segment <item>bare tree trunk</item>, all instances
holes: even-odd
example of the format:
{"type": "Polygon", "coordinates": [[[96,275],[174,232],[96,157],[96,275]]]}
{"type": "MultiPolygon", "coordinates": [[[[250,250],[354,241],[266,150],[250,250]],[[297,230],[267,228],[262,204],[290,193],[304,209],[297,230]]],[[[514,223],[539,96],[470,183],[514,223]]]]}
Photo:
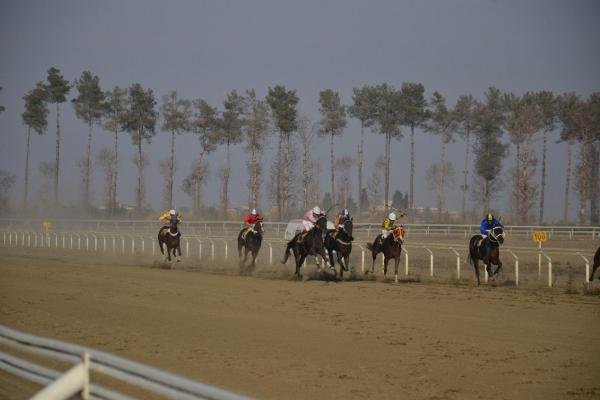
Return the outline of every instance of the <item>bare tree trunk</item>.
{"type": "Polygon", "coordinates": [[[249,195],[248,204],[250,208],[258,208],[258,190],[259,172],[257,154],[256,147],[251,146],[250,174],[250,188],[249,195]]]}
{"type": "Polygon", "coordinates": [[[142,212],[143,193],[143,161],[142,156],[143,158],[142,149],[142,133],[138,132],[138,161],[137,165],[138,169],[138,177],[136,193],[136,202],[137,212],[140,213],[142,212]]]}
{"type": "Polygon", "coordinates": [[[227,218],[227,211],[229,207],[228,190],[229,181],[230,177],[230,168],[231,163],[230,156],[230,143],[231,142],[227,141],[226,148],[226,165],[224,173],[223,182],[223,190],[222,197],[223,205],[222,203],[223,209],[223,215],[227,218]]]}
{"type": "Polygon", "coordinates": [[[469,140],[470,138],[470,132],[468,129],[466,132],[466,136],[465,140],[466,144],[466,148],[464,168],[463,172],[464,178],[462,189],[463,195],[462,193],[461,213],[464,223],[466,220],[466,201],[468,186],[468,166],[470,146],[469,140]]]}
{"type": "Polygon", "coordinates": [[[544,202],[546,179],[546,164],[547,142],[547,132],[548,131],[544,130],[543,135],[543,139],[542,162],[541,180],[540,197],[540,205],[538,223],[540,226],[543,222],[544,206],[544,202]]]}
{"type": "Polygon", "coordinates": [[[115,129],[114,136],[114,152],[115,156],[113,168],[113,174],[112,189],[110,203],[111,215],[115,214],[117,207],[117,187],[118,165],[118,129],[115,129]]]}
{"type": "Polygon", "coordinates": [[[390,156],[391,150],[390,152],[391,142],[391,134],[386,133],[385,142],[385,189],[384,187],[385,192],[384,196],[385,208],[386,212],[389,211],[390,206],[389,201],[389,184],[390,162],[390,156]]]}
{"type": "Polygon", "coordinates": [[[309,144],[308,135],[303,138],[303,160],[302,158],[303,166],[303,209],[307,209],[309,202],[308,203],[309,185],[309,144]]]}
{"type": "Polygon", "coordinates": [[[175,147],[175,132],[176,131],[172,130],[171,145],[171,154],[169,167],[169,171],[168,192],[168,198],[169,208],[173,210],[173,193],[174,173],[174,169],[175,147]]]}
{"type": "Polygon", "coordinates": [[[484,183],[483,200],[484,211],[483,214],[489,212],[490,208],[490,181],[484,179],[484,183]]]}
{"type": "Polygon", "coordinates": [[[30,145],[31,127],[28,127],[27,139],[26,146],[26,152],[25,169],[24,184],[24,188],[23,209],[27,211],[28,201],[28,191],[29,169],[29,165],[30,145]]]}
{"type": "Polygon", "coordinates": [[[276,172],[277,176],[276,189],[276,197],[278,212],[278,217],[279,221],[283,221],[283,207],[282,184],[282,177],[283,143],[283,132],[279,132],[278,148],[277,159],[277,165],[276,172]]]}
{"type": "Polygon", "coordinates": [[[364,124],[361,120],[361,131],[360,142],[358,146],[358,153],[357,157],[358,169],[358,207],[360,213],[363,207],[362,200],[362,177],[363,171],[362,171],[364,152],[364,124]]]}
{"type": "Polygon", "coordinates": [[[59,200],[58,194],[59,184],[59,172],[60,150],[60,126],[59,122],[60,116],[59,107],[59,103],[56,103],[57,118],[56,125],[57,128],[56,133],[55,158],[55,162],[54,185],[54,206],[58,208],[59,200]]]}
{"type": "Polygon", "coordinates": [[[446,143],[444,139],[442,139],[440,166],[439,176],[437,205],[438,207],[438,220],[441,224],[442,220],[442,210],[444,206],[445,200],[444,191],[446,167],[445,163],[446,151],[446,143]]]}
{"type": "Polygon", "coordinates": [[[563,221],[566,223],[568,220],[569,198],[570,187],[571,185],[570,181],[571,177],[572,152],[572,144],[568,142],[567,155],[567,167],[566,171],[565,194],[564,202],[563,217],[563,221]]]}
{"type": "MultiPolygon", "coordinates": [[[[519,141],[517,141],[516,146],[516,170],[517,172],[515,176],[515,184],[517,189],[517,194],[518,192],[519,188],[521,187],[520,182],[520,172],[521,164],[520,166],[521,152],[521,146],[519,141]]],[[[515,205],[517,212],[518,213],[521,208],[520,207],[520,197],[518,194],[515,198],[515,205]]],[[[524,221],[521,222],[524,223],[524,221]]]]}
{"type": "Polygon", "coordinates": [[[332,131],[330,134],[330,156],[331,178],[331,196],[332,204],[336,204],[335,180],[334,154],[334,135],[332,131]]]}
{"type": "Polygon", "coordinates": [[[415,162],[415,150],[414,125],[411,125],[411,160],[410,177],[409,200],[409,209],[414,209],[414,184],[415,162]]]}
{"type": "Polygon", "coordinates": [[[287,217],[288,210],[289,190],[289,177],[290,149],[290,135],[286,131],[284,139],[284,157],[283,164],[282,195],[282,216],[287,217]]]}
{"type": "Polygon", "coordinates": [[[590,150],[592,154],[590,192],[590,225],[597,225],[600,221],[599,198],[599,169],[600,159],[599,148],[598,144],[592,143],[590,150]]]}
{"type": "Polygon", "coordinates": [[[88,133],[86,151],[86,157],[84,175],[84,185],[83,202],[83,206],[85,210],[89,210],[90,206],[90,186],[91,164],[91,155],[92,133],[92,125],[91,120],[88,124],[88,133]]]}

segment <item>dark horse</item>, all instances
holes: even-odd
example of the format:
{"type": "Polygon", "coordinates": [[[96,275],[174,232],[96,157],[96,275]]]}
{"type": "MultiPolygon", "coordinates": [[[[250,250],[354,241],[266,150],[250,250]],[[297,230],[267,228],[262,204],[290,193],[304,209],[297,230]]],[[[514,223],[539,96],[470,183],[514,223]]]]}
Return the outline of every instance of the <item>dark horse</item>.
{"type": "Polygon", "coordinates": [[[482,260],[486,268],[486,270],[490,278],[498,274],[502,266],[502,262],[500,261],[499,248],[504,241],[503,227],[496,226],[489,232],[488,236],[482,239],[481,235],[475,235],[470,239],[468,260],[474,267],[478,285],[480,285],[479,260],[482,260]],[[495,271],[492,270],[492,264],[496,265],[497,267],[495,271]]]}
{"type": "MultiPolygon", "coordinates": [[[[598,247],[594,257],[592,273],[591,274],[589,280],[592,281],[595,272],[600,266],[600,247],[598,247]]],[[[600,280],[600,275],[599,278],[600,280]]]]}
{"type": "Polygon", "coordinates": [[[284,257],[282,264],[286,263],[290,254],[290,250],[292,251],[294,256],[296,265],[295,274],[298,278],[303,278],[299,271],[305,260],[308,255],[317,256],[321,256],[324,262],[328,263],[326,257],[323,239],[323,234],[327,228],[327,220],[325,216],[318,217],[318,219],[314,227],[307,233],[298,233],[287,244],[284,257]]]}
{"type": "Polygon", "coordinates": [[[170,263],[171,260],[171,251],[174,257],[176,257],[177,261],[181,261],[180,237],[181,235],[178,230],[176,226],[165,226],[160,229],[158,236],[158,243],[160,248],[161,254],[165,255],[163,248],[163,242],[166,246],[167,250],[167,258],[170,263]],[[179,253],[177,257],[176,251],[179,253]]]}
{"type": "Polygon", "coordinates": [[[254,224],[254,229],[249,231],[244,237],[243,233],[247,228],[242,229],[239,233],[237,238],[238,248],[238,252],[240,260],[240,266],[242,269],[245,265],[249,251],[252,253],[252,260],[251,267],[255,267],[255,261],[262,244],[262,237],[264,232],[262,219],[260,220],[254,224]],[[244,249],[244,256],[242,260],[242,249],[244,249]]]}
{"type": "Polygon", "coordinates": [[[354,240],[352,236],[353,227],[353,223],[350,218],[343,223],[343,228],[339,229],[336,235],[335,230],[330,230],[324,241],[324,245],[329,254],[330,265],[335,269],[335,264],[333,256],[333,252],[336,251],[337,260],[340,265],[340,278],[343,278],[343,272],[348,270],[349,258],[352,248],[352,241],[354,240]]]}
{"type": "Polygon", "coordinates": [[[382,252],[384,257],[384,277],[387,273],[388,262],[392,259],[394,259],[395,265],[395,280],[398,281],[398,268],[401,254],[402,246],[406,232],[403,227],[396,227],[382,242],[382,236],[381,234],[376,237],[373,243],[367,243],[367,247],[372,253],[372,264],[371,273],[374,273],[374,265],[378,253],[382,252]]]}

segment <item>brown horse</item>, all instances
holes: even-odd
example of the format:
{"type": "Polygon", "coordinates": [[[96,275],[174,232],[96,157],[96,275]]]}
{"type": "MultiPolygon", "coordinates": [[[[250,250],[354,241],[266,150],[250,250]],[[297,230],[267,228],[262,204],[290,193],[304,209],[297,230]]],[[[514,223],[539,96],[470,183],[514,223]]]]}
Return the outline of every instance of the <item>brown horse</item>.
{"type": "MultiPolygon", "coordinates": [[[[394,259],[395,267],[395,279],[398,280],[398,270],[402,248],[402,246],[406,233],[404,227],[400,226],[394,229],[391,235],[388,235],[383,241],[381,234],[376,237],[373,243],[367,243],[367,247],[372,253],[372,264],[371,273],[374,273],[374,265],[378,253],[382,252],[384,257],[384,277],[387,273],[388,262],[392,259],[394,259]]],[[[368,270],[366,272],[368,275],[368,270]]]]}
{"type": "Polygon", "coordinates": [[[239,233],[237,238],[238,244],[238,253],[240,261],[240,269],[244,269],[249,252],[253,253],[252,254],[251,267],[254,268],[256,258],[261,247],[262,237],[264,232],[262,219],[254,224],[254,229],[243,235],[247,228],[242,229],[239,233]],[[242,249],[244,249],[244,256],[242,260],[242,249]]]}
{"type": "Polygon", "coordinates": [[[284,257],[282,264],[286,263],[292,251],[295,259],[295,276],[301,279],[300,269],[308,255],[319,256],[323,259],[324,263],[329,264],[329,263],[326,257],[323,236],[327,228],[327,220],[325,216],[322,216],[317,219],[315,226],[307,233],[299,233],[291,240],[287,244],[284,257]]]}
{"type": "Polygon", "coordinates": [[[161,253],[164,255],[163,244],[165,244],[167,249],[167,259],[170,263],[171,259],[171,251],[176,258],[177,262],[181,261],[180,237],[181,235],[176,226],[164,226],[159,230],[158,237],[158,242],[161,253]],[[176,251],[179,253],[177,257],[176,251]]]}

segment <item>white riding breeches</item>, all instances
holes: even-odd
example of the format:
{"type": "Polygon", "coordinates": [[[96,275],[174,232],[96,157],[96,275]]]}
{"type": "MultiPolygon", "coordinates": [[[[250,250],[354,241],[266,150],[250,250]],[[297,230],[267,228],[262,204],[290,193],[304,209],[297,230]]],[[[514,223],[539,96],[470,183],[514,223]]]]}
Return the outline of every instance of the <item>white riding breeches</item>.
{"type": "Polygon", "coordinates": [[[388,235],[389,235],[391,231],[390,231],[383,229],[382,230],[382,239],[386,239],[388,235]]]}
{"type": "Polygon", "coordinates": [[[314,227],[314,223],[311,223],[313,222],[307,220],[303,220],[302,223],[304,227],[305,231],[309,231],[310,230],[314,227]]]}

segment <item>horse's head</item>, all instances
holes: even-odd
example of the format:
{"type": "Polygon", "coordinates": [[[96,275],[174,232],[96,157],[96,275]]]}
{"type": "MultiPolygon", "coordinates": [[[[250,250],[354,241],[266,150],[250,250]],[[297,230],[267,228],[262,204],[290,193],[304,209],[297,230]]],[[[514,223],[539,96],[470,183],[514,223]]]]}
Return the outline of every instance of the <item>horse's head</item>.
{"type": "Polygon", "coordinates": [[[264,221],[260,220],[254,224],[254,230],[258,233],[256,234],[262,235],[264,232],[263,222],[264,221]]]}
{"type": "Polygon", "coordinates": [[[498,226],[492,229],[489,234],[489,237],[491,241],[499,243],[499,244],[503,244],[504,240],[504,232],[502,227],[498,226]]]}
{"type": "Polygon", "coordinates": [[[393,230],[393,234],[394,240],[398,241],[402,243],[404,240],[406,233],[406,231],[403,226],[398,226],[393,230]]]}
{"type": "Polygon", "coordinates": [[[343,230],[350,236],[352,236],[353,228],[353,223],[351,219],[347,219],[343,224],[343,230]]]}
{"type": "Polygon", "coordinates": [[[324,216],[320,216],[317,220],[315,224],[315,226],[323,232],[327,229],[327,218],[324,216]]]}

